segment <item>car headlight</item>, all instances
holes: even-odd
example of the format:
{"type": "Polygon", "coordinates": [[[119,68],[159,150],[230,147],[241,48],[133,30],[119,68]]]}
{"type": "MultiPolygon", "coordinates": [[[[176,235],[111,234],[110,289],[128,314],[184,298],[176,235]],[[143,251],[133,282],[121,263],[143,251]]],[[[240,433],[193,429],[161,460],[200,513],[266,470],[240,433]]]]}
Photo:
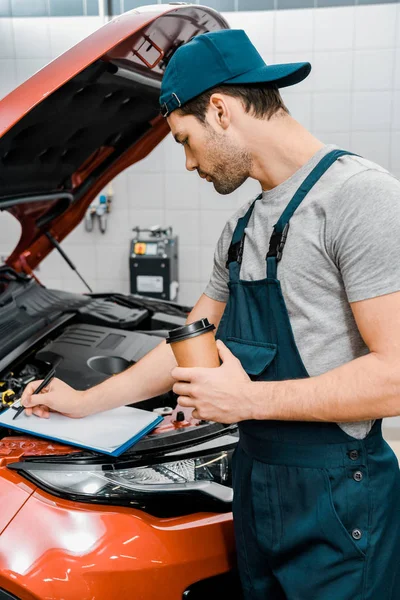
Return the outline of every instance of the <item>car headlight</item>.
{"type": "Polygon", "coordinates": [[[161,458],[139,463],[131,460],[127,463],[83,465],[79,464],[29,461],[14,464],[13,467],[20,471],[39,486],[63,496],[93,499],[106,503],[111,500],[134,500],[158,494],[204,494],[224,503],[231,503],[233,495],[231,477],[231,457],[237,442],[237,437],[227,435],[188,449],[167,453],[161,458]]]}

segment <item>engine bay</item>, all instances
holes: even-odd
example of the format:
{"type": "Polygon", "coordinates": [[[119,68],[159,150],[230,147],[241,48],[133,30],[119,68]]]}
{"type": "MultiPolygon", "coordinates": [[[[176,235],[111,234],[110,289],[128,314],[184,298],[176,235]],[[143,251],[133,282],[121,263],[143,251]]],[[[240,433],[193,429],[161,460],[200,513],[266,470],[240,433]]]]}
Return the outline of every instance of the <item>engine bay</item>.
{"type": "MultiPolygon", "coordinates": [[[[66,293],[42,288],[31,281],[14,287],[7,308],[12,307],[14,323],[26,323],[26,317],[30,318],[33,325],[40,323],[41,328],[28,336],[20,344],[19,327],[15,330],[12,352],[3,358],[0,364],[4,363],[10,355],[14,358],[0,373],[0,410],[4,410],[20,396],[28,383],[43,378],[55,365],[57,377],[78,390],[84,390],[94,386],[132,366],[161,342],[166,337],[168,330],[183,324],[187,314],[185,308],[171,303],[141,297],[106,295],[98,297],[66,293]],[[42,323],[45,317],[47,326],[42,323]]],[[[166,449],[179,447],[184,443],[199,443],[223,430],[227,426],[192,418],[192,409],[180,407],[173,391],[131,405],[163,416],[163,421],[150,433],[137,443],[128,453],[162,452],[166,449]]],[[[2,427],[0,431],[0,456],[8,456],[12,451],[29,456],[48,454],[66,454],[66,449],[76,454],[77,448],[64,446],[57,449],[57,444],[52,444],[33,438],[18,439],[18,435],[2,427]]]]}

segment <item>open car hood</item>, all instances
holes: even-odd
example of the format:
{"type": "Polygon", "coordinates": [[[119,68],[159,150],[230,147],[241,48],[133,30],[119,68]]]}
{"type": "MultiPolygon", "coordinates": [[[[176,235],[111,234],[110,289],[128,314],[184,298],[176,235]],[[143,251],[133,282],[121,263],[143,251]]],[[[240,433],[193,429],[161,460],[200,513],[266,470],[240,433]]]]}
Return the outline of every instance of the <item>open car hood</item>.
{"type": "Polygon", "coordinates": [[[15,269],[29,274],[54,248],[47,236],[48,231],[59,243],[78,225],[95,196],[124,169],[145,157],[169,133],[168,125],[159,112],[158,98],[163,73],[174,51],[193,37],[205,32],[228,28],[226,21],[213,9],[196,5],[177,4],[148,6],[125,13],[105,25],[50,63],[0,101],[0,210],[7,210],[20,221],[22,229],[20,240],[6,262],[15,269]]]}

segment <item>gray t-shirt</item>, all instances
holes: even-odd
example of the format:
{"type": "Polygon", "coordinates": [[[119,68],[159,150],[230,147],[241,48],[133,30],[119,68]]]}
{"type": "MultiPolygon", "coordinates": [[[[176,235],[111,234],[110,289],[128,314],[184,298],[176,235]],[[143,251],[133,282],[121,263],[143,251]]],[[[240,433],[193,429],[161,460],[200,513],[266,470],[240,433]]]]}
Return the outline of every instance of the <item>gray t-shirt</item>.
{"type": "MultiPolygon", "coordinates": [[[[281,260],[278,264],[278,274],[297,346],[310,377],[322,374],[369,352],[358,330],[349,303],[400,291],[400,181],[379,165],[360,157],[346,155],[335,162],[311,190],[291,219],[288,237],[281,260]]],[[[262,279],[266,276],[265,259],[273,226],[302,182],[324,155],[338,146],[326,145],[286,181],[269,191],[263,192],[262,199],[257,201],[247,228],[240,278],[246,280],[262,279]]],[[[212,275],[204,293],[212,299],[227,302],[229,294],[227,284],[229,277],[225,264],[228,250],[237,221],[247,210],[253,199],[239,209],[226,225],[216,247],[212,275]]],[[[373,424],[369,421],[339,424],[348,434],[360,439],[366,436],[373,424]]]]}

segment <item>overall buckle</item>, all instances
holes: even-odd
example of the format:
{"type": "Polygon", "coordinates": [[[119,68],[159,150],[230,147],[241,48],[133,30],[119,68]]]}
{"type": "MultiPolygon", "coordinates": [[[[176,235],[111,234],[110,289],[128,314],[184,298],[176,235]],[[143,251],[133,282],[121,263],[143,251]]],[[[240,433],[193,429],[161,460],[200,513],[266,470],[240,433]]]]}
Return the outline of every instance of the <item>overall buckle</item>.
{"type": "Polygon", "coordinates": [[[270,242],[269,250],[267,254],[267,258],[272,257],[276,257],[278,263],[281,259],[283,251],[286,241],[288,233],[289,225],[288,221],[282,232],[278,232],[274,231],[271,237],[270,242]]]}
{"type": "Polygon", "coordinates": [[[289,221],[285,226],[283,230],[280,242],[277,248],[277,261],[279,262],[281,259],[283,251],[287,238],[289,226],[289,221]]]}
{"type": "Polygon", "coordinates": [[[239,264],[242,262],[242,258],[244,246],[244,235],[238,242],[231,244],[228,250],[228,257],[225,265],[228,269],[231,262],[238,262],[239,264]]]}

